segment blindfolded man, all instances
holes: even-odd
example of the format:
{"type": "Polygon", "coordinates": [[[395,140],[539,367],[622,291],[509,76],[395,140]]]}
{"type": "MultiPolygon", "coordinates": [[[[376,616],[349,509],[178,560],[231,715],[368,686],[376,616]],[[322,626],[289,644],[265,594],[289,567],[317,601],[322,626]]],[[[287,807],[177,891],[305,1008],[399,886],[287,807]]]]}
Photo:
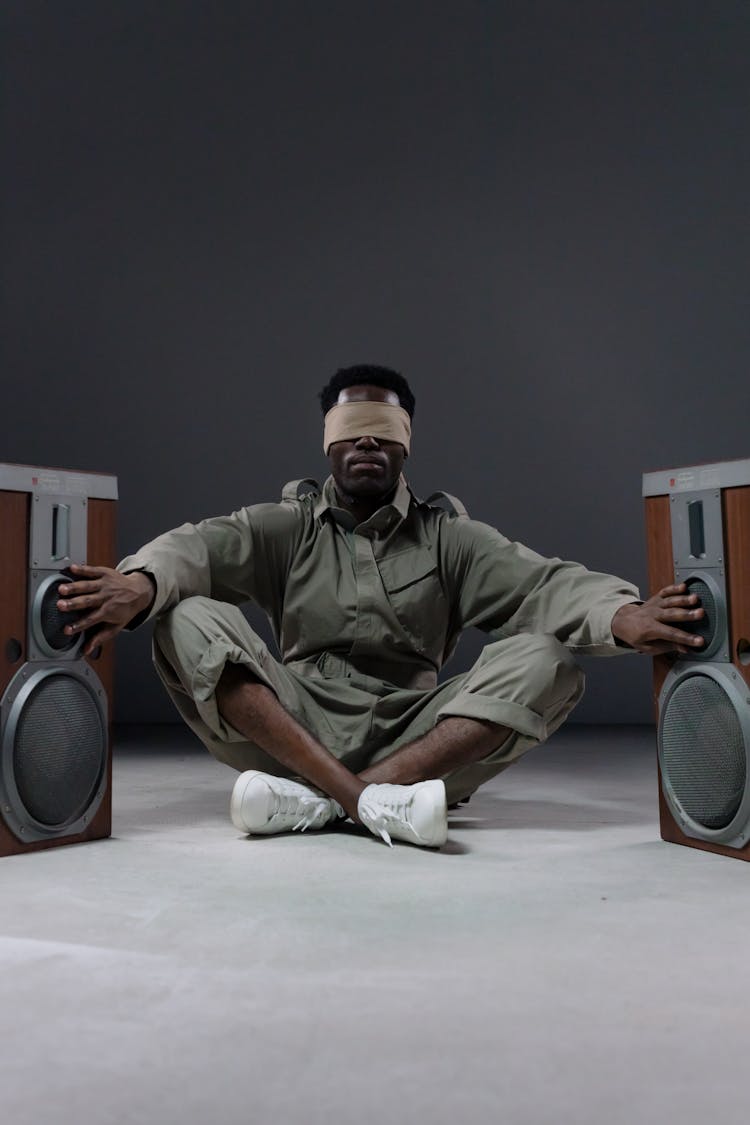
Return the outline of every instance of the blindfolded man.
{"type": "Polygon", "coordinates": [[[80,613],[68,631],[89,630],[85,651],[155,616],[154,663],[181,716],[217,758],[240,771],[229,808],[235,827],[251,835],[321,827],[347,816],[383,838],[439,848],[447,838],[447,803],[458,803],[558,728],[583,694],[583,677],[573,655],[696,650],[703,640],[678,626],[703,615],[696,596],[670,585],[643,604],[634,585],[575,563],[541,556],[467,516],[459,502],[440,494],[451,510],[413,496],[402,470],[410,452],[414,397],[402,375],[379,366],[340,369],[323,390],[324,448],[332,472],[322,487],[302,494],[299,481],[286,486],[280,503],[257,504],[225,516],[185,525],[158,537],[112,569],[93,566],[74,567],[75,580],[61,588],[60,609],[80,613]],[[483,629],[491,637],[473,668],[438,685],[437,673],[469,625],[483,629]],[[283,659],[276,660],[237,607],[255,601],[269,616],[283,659]]]}

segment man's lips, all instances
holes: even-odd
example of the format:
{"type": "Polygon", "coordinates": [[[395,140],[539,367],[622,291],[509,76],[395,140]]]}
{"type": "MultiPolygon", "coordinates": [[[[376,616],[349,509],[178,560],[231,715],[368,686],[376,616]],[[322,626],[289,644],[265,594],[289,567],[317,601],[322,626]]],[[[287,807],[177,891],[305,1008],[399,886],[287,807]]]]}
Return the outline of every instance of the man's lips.
{"type": "Polygon", "coordinates": [[[365,467],[379,469],[385,469],[385,463],[383,459],[371,454],[370,456],[360,456],[352,458],[349,463],[349,467],[365,467]]]}

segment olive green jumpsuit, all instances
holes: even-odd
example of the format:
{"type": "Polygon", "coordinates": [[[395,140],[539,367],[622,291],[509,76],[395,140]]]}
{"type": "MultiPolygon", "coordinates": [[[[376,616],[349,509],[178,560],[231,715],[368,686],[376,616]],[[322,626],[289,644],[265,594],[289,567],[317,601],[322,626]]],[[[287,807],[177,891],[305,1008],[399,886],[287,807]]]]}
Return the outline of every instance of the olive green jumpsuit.
{"type": "Polygon", "coordinates": [[[632,650],[617,646],[611,631],[612,616],[622,605],[639,599],[638,588],[614,576],[589,571],[578,563],[544,558],[483,523],[469,519],[457,502],[452,513],[415,497],[402,476],[392,500],[360,524],[338,506],[332,477],[320,491],[298,495],[298,481],[286,487],[281,503],[254,504],[230,515],[181,526],[160,536],[118,564],[120,572],[147,571],[156,582],[156,598],[147,617],[156,617],[153,652],[156,669],[181,716],[216,758],[236,768],[285,773],[283,767],[226,722],[218,712],[214,691],[227,661],[242,664],[273,690],[286,710],[353,771],[359,771],[430,730],[444,716],[466,716],[510,727],[514,733],[496,752],[445,777],[448,801],[461,800],[559,727],[583,694],[584,677],[572,654],[611,655],[632,650]],[[491,636],[472,669],[438,684],[437,673],[454,649],[461,631],[474,625],[491,636]],[[283,660],[277,660],[237,607],[252,600],[268,615],[283,660]]]}

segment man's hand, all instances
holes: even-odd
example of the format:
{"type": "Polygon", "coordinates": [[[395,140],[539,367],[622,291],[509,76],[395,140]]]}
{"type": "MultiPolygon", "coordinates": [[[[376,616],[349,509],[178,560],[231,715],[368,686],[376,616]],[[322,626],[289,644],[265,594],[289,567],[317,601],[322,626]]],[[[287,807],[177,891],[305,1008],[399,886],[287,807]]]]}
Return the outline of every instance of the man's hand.
{"type": "Polygon", "coordinates": [[[62,612],[79,611],[89,611],[65,628],[65,634],[72,635],[95,628],[89,636],[83,649],[83,655],[90,655],[96,647],[113,638],[134,618],[153,603],[155,588],[152,581],[143,571],[125,575],[110,568],[72,564],[70,570],[76,576],[81,575],[81,580],[60,585],[58,589],[62,597],[56,604],[62,612]]]}
{"type": "Polygon", "coordinates": [[[697,594],[685,595],[686,584],[666,586],[642,605],[633,603],[622,606],[615,614],[612,621],[613,635],[642,653],[654,655],[676,650],[684,655],[703,647],[703,638],[676,627],[672,623],[682,621],[690,621],[702,618],[705,611],[701,608],[697,594]]]}

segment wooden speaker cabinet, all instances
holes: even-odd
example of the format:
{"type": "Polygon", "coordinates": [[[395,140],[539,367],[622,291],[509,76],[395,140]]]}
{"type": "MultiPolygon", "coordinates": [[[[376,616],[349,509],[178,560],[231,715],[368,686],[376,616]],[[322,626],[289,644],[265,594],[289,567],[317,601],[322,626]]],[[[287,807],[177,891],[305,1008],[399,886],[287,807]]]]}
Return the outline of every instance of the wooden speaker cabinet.
{"type": "Polygon", "coordinates": [[[656,712],[661,836],[669,841],[750,861],[750,778],[748,768],[750,745],[750,458],[646,473],[643,477],[650,594],[672,583],[686,583],[689,593],[697,593],[705,612],[704,619],[681,627],[703,635],[704,646],[688,656],[669,654],[654,659],[654,699],[656,712]]]}
{"type": "Polygon", "coordinates": [[[117,478],[108,475],[0,463],[0,773],[0,856],[110,836],[111,830],[111,726],[113,710],[113,646],[82,658],[83,636],[68,637],[63,630],[71,618],[57,610],[58,587],[65,582],[71,562],[115,567],[117,478]]]}

